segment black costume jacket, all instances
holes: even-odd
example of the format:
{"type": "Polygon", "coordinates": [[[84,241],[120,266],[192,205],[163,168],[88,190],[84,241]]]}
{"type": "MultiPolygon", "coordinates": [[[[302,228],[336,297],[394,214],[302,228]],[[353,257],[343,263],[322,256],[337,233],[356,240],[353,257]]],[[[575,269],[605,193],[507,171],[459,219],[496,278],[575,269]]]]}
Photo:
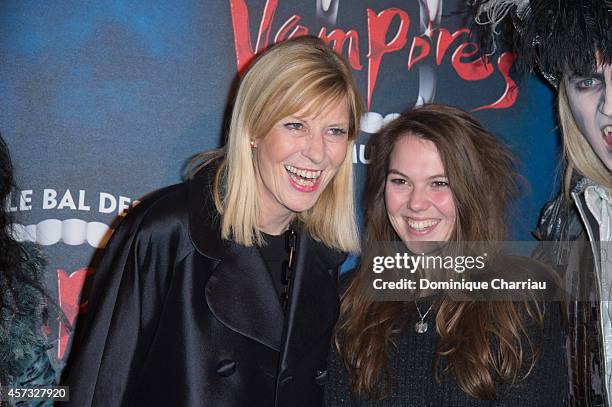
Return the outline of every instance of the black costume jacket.
{"type": "Polygon", "coordinates": [[[566,347],[569,377],[569,400],[571,406],[605,407],[610,405],[606,393],[603,349],[604,345],[601,324],[601,297],[598,286],[592,245],[599,240],[597,223],[588,210],[584,210],[584,220],[580,214],[576,203],[586,209],[583,192],[586,187],[592,183],[589,179],[573,175],[571,192],[574,201],[570,202],[560,193],[558,197],[543,208],[538,229],[535,234],[538,239],[544,241],[555,241],[555,245],[542,246],[534,253],[535,257],[555,266],[563,278],[568,293],[565,310],[568,327],[568,338],[566,347]],[[587,227],[594,238],[590,242],[587,227]]]}
{"type": "Polygon", "coordinates": [[[257,247],[246,247],[220,238],[219,217],[211,196],[212,168],[206,168],[190,182],[169,187],[155,193],[133,209],[113,235],[100,266],[95,274],[83,335],[77,337],[68,366],[65,385],[70,386],[70,405],[77,406],[312,406],[321,404],[331,334],[338,315],[337,269],[346,256],[312,239],[305,233],[298,233],[297,254],[288,309],[283,313],[273,282],[257,247]]]}

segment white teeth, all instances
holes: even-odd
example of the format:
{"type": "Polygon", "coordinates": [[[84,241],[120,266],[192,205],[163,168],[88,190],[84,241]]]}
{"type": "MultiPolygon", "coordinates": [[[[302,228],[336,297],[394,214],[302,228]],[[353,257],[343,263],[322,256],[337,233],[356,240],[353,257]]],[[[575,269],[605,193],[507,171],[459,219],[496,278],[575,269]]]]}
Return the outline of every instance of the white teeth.
{"type": "Polygon", "coordinates": [[[86,242],[91,246],[95,248],[104,248],[109,238],[113,231],[108,225],[100,222],[88,222],[78,219],[67,219],[62,221],[58,219],[47,219],[33,225],[28,225],[14,224],[13,229],[14,238],[18,241],[28,241],[35,242],[41,245],[46,246],[54,245],[60,242],[70,245],[80,245],[86,242]]]}
{"type": "Polygon", "coordinates": [[[54,244],[60,241],[62,237],[62,222],[58,219],[47,219],[38,223],[36,229],[36,242],[40,244],[45,246],[54,244]]]}
{"type": "Polygon", "coordinates": [[[299,178],[295,181],[299,184],[303,186],[310,186],[314,184],[312,181],[307,181],[299,178]]]}
{"type": "Polygon", "coordinates": [[[608,125],[603,128],[603,133],[608,136],[611,134],[612,134],[612,125],[608,125]]]}
{"type": "Polygon", "coordinates": [[[87,232],[87,224],[84,220],[78,219],[67,219],[62,222],[61,229],[62,233],[61,236],[61,240],[66,244],[70,245],[75,246],[83,244],[86,240],[87,232]]]}
{"type": "Polygon", "coordinates": [[[316,181],[312,180],[308,180],[297,176],[293,174],[290,175],[290,176],[294,182],[295,182],[299,185],[307,187],[310,187],[314,185],[316,181]]]}
{"type": "Polygon", "coordinates": [[[320,177],[322,172],[321,170],[314,171],[310,171],[302,169],[300,169],[290,165],[285,165],[285,169],[291,174],[298,176],[304,179],[310,180],[314,180],[320,177]]]}
{"type": "Polygon", "coordinates": [[[410,219],[408,221],[409,226],[416,230],[421,231],[432,226],[436,225],[440,221],[438,220],[429,220],[417,221],[410,219]]]}

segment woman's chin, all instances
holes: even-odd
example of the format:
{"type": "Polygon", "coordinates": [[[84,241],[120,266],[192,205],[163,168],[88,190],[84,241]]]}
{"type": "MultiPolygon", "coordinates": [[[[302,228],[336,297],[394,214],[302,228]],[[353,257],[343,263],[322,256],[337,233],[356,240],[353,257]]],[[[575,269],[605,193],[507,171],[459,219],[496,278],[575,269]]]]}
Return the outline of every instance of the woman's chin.
{"type": "Polygon", "coordinates": [[[287,206],[288,209],[295,214],[299,214],[300,213],[305,212],[313,208],[316,202],[317,201],[313,202],[296,202],[291,204],[287,206]]]}
{"type": "Polygon", "coordinates": [[[444,242],[436,241],[422,241],[408,240],[404,240],[404,244],[409,251],[414,254],[424,254],[433,253],[439,251],[442,246],[443,246],[444,242]]]}

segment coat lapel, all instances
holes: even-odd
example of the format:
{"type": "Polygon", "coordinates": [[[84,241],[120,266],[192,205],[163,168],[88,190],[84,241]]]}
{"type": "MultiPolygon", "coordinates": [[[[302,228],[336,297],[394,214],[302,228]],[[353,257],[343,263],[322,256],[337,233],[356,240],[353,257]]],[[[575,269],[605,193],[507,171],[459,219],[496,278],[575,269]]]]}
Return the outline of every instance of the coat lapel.
{"type": "Polygon", "coordinates": [[[212,185],[217,166],[213,164],[204,168],[189,183],[190,225],[190,235],[192,242],[199,253],[218,262],[205,287],[205,299],[214,316],[228,328],[278,351],[280,347],[284,317],[274,284],[257,247],[245,247],[229,241],[222,240],[220,236],[219,216],[212,197],[212,185]]]}
{"type": "Polygon", "coordinates": [[[277,293],[265,264],[257,247],[245,247],[230,243],[222,260],[216,267],[208,281],[205,291],[206,300],[212,312],[219,321],[229,328],[243,335],[261,343],[279,352],[283,325],[283,314],[277,293]]]}
{"type": "Polygon", "coordinates": [[[337,270],[346,257],[343,253],[333,251],[321,243],[314,240],[304,233],[299,233],[295,271],[286,318],[285,335],[281,357],[281,369],[285,370],[298,363],[319,340],[324,335],[328,336],[338,317],[339,299],[337,288],[337,270]]]}

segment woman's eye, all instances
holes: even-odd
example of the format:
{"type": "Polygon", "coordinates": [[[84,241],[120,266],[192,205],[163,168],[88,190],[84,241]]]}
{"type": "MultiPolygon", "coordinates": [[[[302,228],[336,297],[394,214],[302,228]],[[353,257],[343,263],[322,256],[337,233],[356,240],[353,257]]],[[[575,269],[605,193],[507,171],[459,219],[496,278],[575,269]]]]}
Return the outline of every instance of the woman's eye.
{"type": "Polygon", "coordinates": [[[399,178],[391,178],[390,181],[390,183],[397,185],[406,185],[407,183],[405,179],[399,178]]]}
{"type": "Polygon", "coordinates": [[[304,128],[304,126],[302,123],[296,122],[289,122],[291,123],[286,123],[284,124],[285,128],[292,130],[300,130],[304,128]]]}
{"type": "Polygon", "coordinates": [[[346,130],[342,128],[330,128],[329,131],[329,133],[335,136],[343,136],[347,134],[347,130],[346,130]]]}
{"type": "Polygon", "coordinates": [[[441,188],[448,187],[449,185],[447,181],[435,181],[432,183],[435,188],[441,188]]]}

